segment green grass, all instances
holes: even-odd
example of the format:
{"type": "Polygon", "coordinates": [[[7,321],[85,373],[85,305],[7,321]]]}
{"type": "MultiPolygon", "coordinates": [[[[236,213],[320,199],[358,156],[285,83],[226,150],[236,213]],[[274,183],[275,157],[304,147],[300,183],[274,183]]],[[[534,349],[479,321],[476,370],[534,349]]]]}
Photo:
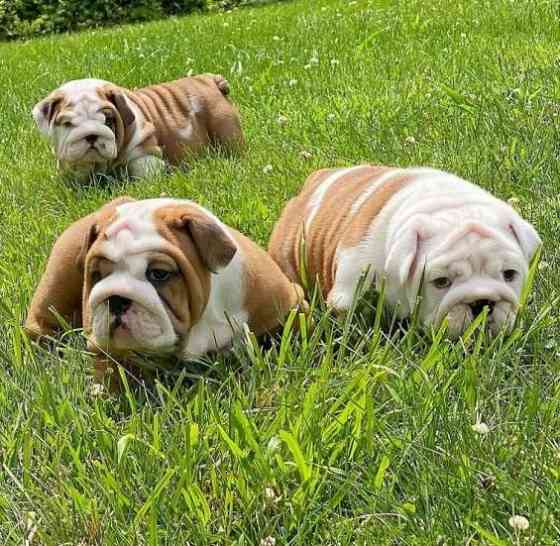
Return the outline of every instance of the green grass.
{"type": "Polygon", "coordinates": [[[269,536],[279,545],[555,545],[560,543],[560,372],[558,231],[560,212],[558,165],[560,150],[560,34],[557,1],[310,0],[0,46],[0,276],[0,544],[5,545],[258,545],[269,536]],[[314,331],[301,339],[287,331],[266,349],[251,343],[237,346],[234,355],[162,375],[161,382],[114,397],[93,395],[89,358],[79,334],[67,334],[53,351],[29,345],[19,326],[54,239],[68,223],[123,192],[139,198],[166,194],[195,199],[264,246],[281,208],[314,168],[367,161],[403,165],[430,165],[450,170],[478,183],[505,199],[515,197],[521,213],[536,225],[546,245],[534,293],[518,330],[509,339],[485,340],[476,331],[469,342],[451,344],[437,335],[381,331],[370,306],[341,325],[316,309],[314,331]],[[242,158],[203,157],[187,172],[136,183],[117,183],[107,188],[75,188],[62,184],[47,145],[34,127],[29,110],[38,99],[65,80],[96,75],[132,87],[183,76],[189,71],[225,73],[243,116],[249,149],[242,158]],[[507,522],[514,513],[528,517],[530,530],[516,533],[507,522]],[[470,428],[479,421],[489,424],[489,433],[481,436],[470,428]]]}

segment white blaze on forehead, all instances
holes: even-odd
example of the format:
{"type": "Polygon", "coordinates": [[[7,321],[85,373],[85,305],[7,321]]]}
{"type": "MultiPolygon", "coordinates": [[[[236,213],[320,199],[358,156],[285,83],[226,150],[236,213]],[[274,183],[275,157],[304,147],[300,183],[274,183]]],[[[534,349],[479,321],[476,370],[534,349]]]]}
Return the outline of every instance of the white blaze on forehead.
{"type": "Polygon", "coordinates": [[[319,209],[328,189],[334,184],[349,173],[366,168],[370,167],[366,165],[360,165],[354,167],[337,170],[326,178],[319,186],[312,195],[307,208],[309,215],[305,224],[305,228],[308,229],[319,209]]]}
{"type": "Polygon", "coordinates": [[[64,92],[69,99],[76,99],[86,95],[96,95],[97,89],[105,85],[111,84],[107,81],[98,79],[81,79],[79,80],[74,80],[66,83],[59,88],[59,90],[64,92]]]}
{"type": "MultiPolygon", "coordinates": [[[[116,262],[124,258],[128,255],[164,248],[170,244],[158,231],[154,219],[154,212],[163,207],[186,205],[197,209],[222,227],[225,227],[214,215],[202,207],[191,201],[167,198],[156,198],[122,204],[116,208],[117,217],[106,231],[107,238],[101,245],[101,249],[104,255],[109,259],[116,262]]],[[[233,241],[227,229],[224,229],[225,233],[233,241]]]]}
{"type": "Polygon", "coordinates": [[[128,203],[118,206],[116,210],[117,216],[113,223],[106,230],[106,238],[101,245],[101,249],[106,258],[112,261],[117,262],[130,255],[156,249],[160,249],[169,243],[158,233],[153,216],[154,212],[161,207],[173,205],[177,202],[172,199],[152,199],[128,203]]]}

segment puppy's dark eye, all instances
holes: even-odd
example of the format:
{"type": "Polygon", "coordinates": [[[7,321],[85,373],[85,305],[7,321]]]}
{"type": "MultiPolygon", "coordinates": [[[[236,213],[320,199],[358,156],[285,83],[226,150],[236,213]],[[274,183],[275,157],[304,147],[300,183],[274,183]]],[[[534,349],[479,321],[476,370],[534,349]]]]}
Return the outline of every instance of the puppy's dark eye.
{"type": "Polygon", "coordinates": [[[61,125],[66,128],[70,128],[74,126],[73,125],[72,123],[68,121],[63,121],[61,125]]]}
{"type": "Polygon", "coordinates": [[[446,277],[440,277],[433,280],[432,283],[436,289],[445,289],[450,287],[452,283],[450,279],[446,277]]]}
{"type": "Polygon", "coordinates": [[[91,284],[94,285],[97,283],[102,279],[102,275],[100,271],[93,271],[91,274],[91,284]]]}
{"type": "Polygon", "coordinates": [[[517,277],[518,274],[516,270],[510,269],[503,271],[503,277],[505,281],[509,283],[514,281],[517,277]]]}
{"type": "Polygon", "coordinates": [[[108,128],[113,129],[115,125],[115,118],[110,114],[106,114],[105,119],[105,124],[108,128]]]}
{"type": "Polygon", "coordinates": [[[146,271],[146,277],[149,282],[154,285],[158,285],[162,284],[166,282],[173,276],[173,272],[161,269],[151,268],[146,271]]]}

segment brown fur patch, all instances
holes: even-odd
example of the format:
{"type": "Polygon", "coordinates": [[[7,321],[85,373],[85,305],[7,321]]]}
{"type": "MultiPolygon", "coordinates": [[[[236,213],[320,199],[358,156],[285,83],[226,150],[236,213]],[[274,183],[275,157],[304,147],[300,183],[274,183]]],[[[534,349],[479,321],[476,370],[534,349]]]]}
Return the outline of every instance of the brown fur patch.
{"type": "Polygon", "coordinates": [[[306,304],[302,288],[297,284],[291,282],[266,252],[259,246],[240,233],[230,228],[230,232],[238,244],[244,257],[246,308],[249,315],[249,327],[257,335],[273,332],[281,326],[290,310],[298,306],[306,310],[306,304]]]}

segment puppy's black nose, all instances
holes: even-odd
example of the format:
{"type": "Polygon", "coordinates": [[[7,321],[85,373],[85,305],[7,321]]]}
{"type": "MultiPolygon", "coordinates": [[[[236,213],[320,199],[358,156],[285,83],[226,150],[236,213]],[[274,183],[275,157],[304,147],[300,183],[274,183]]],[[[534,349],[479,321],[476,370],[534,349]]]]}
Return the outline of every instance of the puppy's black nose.
{"type": "Polygon", "coordinates": [[[91,145],[95,144],[98,138],[98,135],[92,134],[91,135],[87,135],[85,138],[86,142],[90,144],[91,145]]]}
{"type": "Polygon", "coordinates": [[[109,309],[111,313],[117,316],[123,315],[128,309],[131,306],[132,302],[130,299],[115,295],[108,298],[109,309]]]}
{"type": "Polygon", "coordinates": [[[488,307],[488,315],[492,314],[495,302],[490,300],[483,299],[481,300],[477,300],[469,304],[474,316],[478,316],[483,311],[484,307],[488,307]]]}

